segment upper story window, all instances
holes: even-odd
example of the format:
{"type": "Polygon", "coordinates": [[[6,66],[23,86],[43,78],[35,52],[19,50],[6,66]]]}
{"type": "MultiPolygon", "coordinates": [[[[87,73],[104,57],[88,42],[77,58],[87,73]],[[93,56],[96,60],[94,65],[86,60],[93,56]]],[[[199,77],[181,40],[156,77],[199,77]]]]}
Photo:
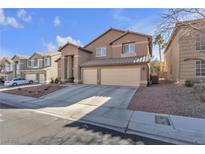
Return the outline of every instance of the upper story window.
{"type": "Polygon", "coordinates": [[[196,50],[204,50],[205,52],[205,35],[201,36],[198,36],[196,39],[196,50]]]}
{"type": "Polygon", "coordinates": [[[96,48],[96,57],[102,57],[106,56],[106,48],[104,47],[100,47],[102,48],[96,48]]]}
{"type": "Polygon", "coordinates": [[[33,61],[33,65],[34,67],[38,67],[38,59],[34,59],[33,61]]]}
{"type": "Polygon", "coordinates": [[[31,63],[33,62],[30,60],[27,61],[27,66],[30,67],[33,65],[31,63]]]}
{"type": "Polygon", "coordinates": [[[10,64],[5,64],[5,71],[7,72],[12,71],[12,65],[10,64]]]}
{"type": "Polygon", "coordinates": [[[44,61],[44,66],[50,66],[50,58],[48,57],[49,58],[45,58],[44,61]]]}
{"type": "Polygon", "coordinates": [[[39,59],[31,59],[33,60],[28,60],[27,63],[27,67],[32,68],[38,68],[39,66],[39,59]]]}
{"type": "Polygon", "coordinates": [[[205,61],[204,60],[202,61],[201,59],[200,61],[196,61],[196,76],[205,76],[205,61]]]}
{"type": "Polygon", "coordinates": [[[123,44],[122,49],[122,53],[125,54],[130,53],[134,53],[136,50],[135,44],[134,43],[131,43],[127,44],[123,44]]]}

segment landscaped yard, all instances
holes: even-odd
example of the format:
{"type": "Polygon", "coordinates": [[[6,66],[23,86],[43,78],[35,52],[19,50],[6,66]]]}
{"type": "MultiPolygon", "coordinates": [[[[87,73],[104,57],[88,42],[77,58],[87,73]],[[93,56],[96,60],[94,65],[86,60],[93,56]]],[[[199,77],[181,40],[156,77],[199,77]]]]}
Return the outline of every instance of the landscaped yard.
{"type": "Polygon", "coordinates": [[[160,113],[177,115],[186,116],[196,117],[201,118],[205,118],[205,102],[201,101],[193,92],[193,87],[189,88],[184,86],[185,85],[178,84],[168,83],[166,84],[162,84],[154,85],[150,87],[140,87],[131,101],[128,107],[128,109],[132,110],[136,110],[149,112],[153,112],[160,113]]]}
{"type": "Polygon", "coordinates": [[[32,97],[36,97],[36,98],[40,97],[44,95],[46,95],[57,90],[65,87],[65,86],[54,84],[44,84],[46,85],[32,86],[33,87],[18,88],[10,90],[3,91],[1,92],[12,94],[26,96],[32,97]]]}

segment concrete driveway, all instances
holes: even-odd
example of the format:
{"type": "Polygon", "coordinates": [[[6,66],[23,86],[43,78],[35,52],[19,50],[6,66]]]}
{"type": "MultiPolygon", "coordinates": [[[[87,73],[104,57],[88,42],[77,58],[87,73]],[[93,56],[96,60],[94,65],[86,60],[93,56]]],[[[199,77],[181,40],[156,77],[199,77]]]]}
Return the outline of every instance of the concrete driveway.
{"type": "Polygon", "coordinates": [[[101,107],[99,106],[108,107],[112,107],[124,109],[127,108],[128,105],[130,101],[136,90],[136,88],[127,87],[111,86],[106,86],[86,85],[70,85],[67,87],[62,89],[48,95],[42,97],[32,102],[39,105],[42,107],[66,107],[71,106],[77,104],[84,104],[92,106],[96,106],[101,107]]]}
{"type": "Polygon", "coordinates": [[[128,105],[133,96],[138,88],[132,87],[108,86],[85,85],[81,85],[68,85],[68,87],[59,90],[42,97],[36,99],[36,98],[6,94],[0,93],[0,97],[7,102],[12,102],[22,107],[35,109],[35,111],[40,112],[71,120],[85,122],[97,125],[107,125],[107,127],[115,125],[116,130],[124,132],[127,127],[129,120],[131,117],[132,111],[127,110],[128,105]]]}

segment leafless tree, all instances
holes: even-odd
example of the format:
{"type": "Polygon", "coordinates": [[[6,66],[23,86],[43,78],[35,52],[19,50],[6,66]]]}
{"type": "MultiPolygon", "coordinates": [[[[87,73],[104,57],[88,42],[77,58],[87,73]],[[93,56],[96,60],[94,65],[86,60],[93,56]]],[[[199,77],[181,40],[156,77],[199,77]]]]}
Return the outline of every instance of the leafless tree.
{"type": "Polygon", "coordinates": [[[161,21],[160,25],[159,25],[156,33],[159,34],[159,33],[162,34],[166,41],[170,36],[172,31],[176,28],[180,26],[183,26],[190,30],[195,30],[205,33],[205,32],[204,28],[198,27],[194,24],[191,22],[186,22],[192,20],[205,18],[205,9],[193,8],[179,8],[175,9],[169,9],[164,11],[161,15],[161,21]]]}

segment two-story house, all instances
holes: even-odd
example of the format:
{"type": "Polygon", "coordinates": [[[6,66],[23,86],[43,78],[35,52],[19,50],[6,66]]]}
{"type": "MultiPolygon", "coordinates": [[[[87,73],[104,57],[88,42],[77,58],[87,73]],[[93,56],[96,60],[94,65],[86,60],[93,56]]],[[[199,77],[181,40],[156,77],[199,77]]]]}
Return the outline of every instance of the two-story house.
{"type": "Polygon", "coordinates": [[[7,80],[9,80],[13,79],[13,61],[10,59],[12,58],[4,57],[0,60],[0,76],[6,79],[7,80]]]}
{"type": "Polygon", "coordinates": [[[15,55],[12,57],[13,65],[13,77],[16,77],[14,78],[19,77],[23,77],[22,70],[25,70],[27,67],[27,61],[29,57],[27,56],[19,55],[15,55]]]}
{"type": "Polygon", "coordinates": [[[83,47],[77,46],[73,44],[69,43],[66,44],[58,50],[61,52],[61,57],[56,61],[58,64],[58,74],[61,78],[62,81],[72,81],[72,80],[76,83],[92,84],[111,85],[136,86],[143,85],[147,85],[149,78],[149,66],[150,58],[152,55],[152,37],[149,35],[142,34],[134,32],[115,29],[111,28],[83,47]]]}
{"type": "Polygon", "coordinates": [[[186,80],[198,80],[205,79],[205,25],[205,19],[199,19],[197,20],[187,21],[180,23],[178,23],[169,40],[166,49],[165,47],[164,56],[165,64],[167,72],[167,79],[172,81],[183,82],[186,80]]]}
{"type": "Polygon", "coordinates": [[[48,83],[52,80],[51,79],[55,80],[57,77],[57,65],[55,61],[60,57],[60,53],[58,52],[35,52],[33,55],[28,58],[26,63],[26,68],[22,70],[21,69],[22,75],[27,79],[35,81],[34,82],[44,83],[48,83]]]}

